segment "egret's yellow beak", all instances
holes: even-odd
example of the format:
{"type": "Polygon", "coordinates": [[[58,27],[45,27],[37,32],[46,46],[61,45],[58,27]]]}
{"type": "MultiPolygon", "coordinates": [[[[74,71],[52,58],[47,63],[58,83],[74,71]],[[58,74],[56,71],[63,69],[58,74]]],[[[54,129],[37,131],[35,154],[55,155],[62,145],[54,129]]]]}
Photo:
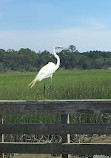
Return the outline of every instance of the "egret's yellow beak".
{"type": "Polygon", "coordinates": [[[68,48],[66,47],[59,46],[56,48],[64,49],[68,48]]]}

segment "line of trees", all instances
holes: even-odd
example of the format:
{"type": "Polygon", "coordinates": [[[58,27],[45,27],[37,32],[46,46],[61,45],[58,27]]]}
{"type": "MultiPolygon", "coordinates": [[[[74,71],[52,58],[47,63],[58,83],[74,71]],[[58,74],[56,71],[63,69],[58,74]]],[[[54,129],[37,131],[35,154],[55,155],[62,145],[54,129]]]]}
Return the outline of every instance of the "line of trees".
{"type": "MultiPolygon", "coordinates": [[[[39,69],[50,61],[55,62],[56,64],[56,60],[53,55],[49,52],[45,50],[42,52],[39,51],[38,53],[35,52],[27,48],[27,49],[22,48],[18,51],[16,51],[12,49],[10,49],[6,51],[4,49],[0,49],[0,71],[38,71],[39,69]]],[[[104,51],[96,51],[84,52],[80,53],[76,48],[74,45],[70,45],[68,49],[66,50],[62,50],[62,51],[58,53],[61,60],[60,68],[63,69],[107,69],[111,67],[111,53],[109,50],[108,52],[104,51]]]]}

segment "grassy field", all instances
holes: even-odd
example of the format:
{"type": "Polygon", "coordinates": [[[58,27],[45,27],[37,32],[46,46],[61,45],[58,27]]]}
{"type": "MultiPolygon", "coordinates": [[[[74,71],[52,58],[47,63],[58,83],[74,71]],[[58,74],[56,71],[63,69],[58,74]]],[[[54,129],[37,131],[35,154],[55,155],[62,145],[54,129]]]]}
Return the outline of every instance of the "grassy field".
{"type": "MultiPolygon", "coordinates": [[[[78,71],[57,71],[53,76],[53,88],[54,98],[57,99],[110,99],[111,97],[111,70],[80,70],[78,71]]],[[[32,81],[36,74],[35,72],[14,72],[12,73],[0,73],[0,100],[39,100],[43,99],[43,92],[44,80],[40,81],[42,82],[37,82],[35,86],[33,88],[29,88],[28,84],[32,81]]],[[[52,99],[50,88],[50,81],[49,77],[46,81],[46,99],[52,99]]]]}
{"type": "MultiPolygon", "coordinates": [[[[111,70],[81,70],[77,71],[57,71],[53,76],[53,86],[54,98],[57,99],[111,99],[111,70]]],[[[42,82],[37,82],[35,86],[31,89],[28,85],[34,78],[36,74],[35,72],[14,72],[12,73],[1,73],[0,76],[0,99],[3,100],[39,100],[43,99],[43,92],[44,80],[40,81],[42,82]]],[[[38,116],[34,115],[32,116],[24,116],[22,120],[22,123],[38,123],[38,121],[45,123],[49,123],[58,122],[60,121],[60,116],[48,115],[40,115],[38,120],[38,116]]],[[[98,115],[90,115],[90,116],[82,114],[79,118],[74,115],[71,117],[72,122],[79,122],[77,121],[84,122],[95,122],[95,118],[97,122],[101,122],[103,117],[104,116],[98,115]]],[[[52,99],[50,88],[50,79],[48,78],[46,82],[46,99],[52,99]]],[[[20,123],[21,119],[20,115],[16,116],[14,115],[5,120],[6,122],[19,123],[20,123]]],[[[110,119],[110,117],[108,114],[108,119],[110,119]]]]}

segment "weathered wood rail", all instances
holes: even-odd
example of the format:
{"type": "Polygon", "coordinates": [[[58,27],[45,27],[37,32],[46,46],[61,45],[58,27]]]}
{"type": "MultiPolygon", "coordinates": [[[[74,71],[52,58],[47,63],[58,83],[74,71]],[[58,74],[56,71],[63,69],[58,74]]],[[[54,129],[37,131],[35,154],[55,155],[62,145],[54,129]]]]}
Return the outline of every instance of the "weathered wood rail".
{"type": "Polygon", "coordinates": [[[70,114],[83,114],[81,113],[88,114],[100,114],[111,113],[111,100],[58,100],[28,101],[18,101],[6,100],[8,101],[1,100],[0,103],[0,115],[1,119],[4,115],[13,114],[61,114],[61,123],[51,124],[4,124],[1,120],[0,129],[1,140],[0,147],[0,153],[22,153],[49,154],[61,154],[64,158],[68,157],[68,154],[81,155],[111,155],[111,144],[106,143],[102,144],[97,144],[73,143],[69,143],[67,136],[67,134],[111,134],[111,125],[110,123],[88,124],[83,124],[85,123],[79,124],[73,124],[69,123],[68,116],[70,114]],[[13,142],[2,142],[3,134],[58,134],[62,136],[62,143],[35,143],[13,142]]]}

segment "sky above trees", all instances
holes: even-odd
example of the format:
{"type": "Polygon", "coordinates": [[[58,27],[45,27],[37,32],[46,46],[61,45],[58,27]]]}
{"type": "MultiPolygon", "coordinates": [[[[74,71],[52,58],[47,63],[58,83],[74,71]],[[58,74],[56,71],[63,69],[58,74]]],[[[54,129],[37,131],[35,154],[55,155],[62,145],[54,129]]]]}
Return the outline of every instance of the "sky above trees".
{"type": "Polygon", "coordinates": [[[79,51],[87,51],[94,50],[107,51],[111,51],[111,0],[68,0],[54,0],[56,1],[48,0],[4,0],[0,0],[0,49],[13,49],[18,50],[21,48],[29,48],[35,51],[41,50],[41,51],[45,50],[51,51],[55,45],[59,45],[68,46],[72,44],[76,46],[79,51]]]}

